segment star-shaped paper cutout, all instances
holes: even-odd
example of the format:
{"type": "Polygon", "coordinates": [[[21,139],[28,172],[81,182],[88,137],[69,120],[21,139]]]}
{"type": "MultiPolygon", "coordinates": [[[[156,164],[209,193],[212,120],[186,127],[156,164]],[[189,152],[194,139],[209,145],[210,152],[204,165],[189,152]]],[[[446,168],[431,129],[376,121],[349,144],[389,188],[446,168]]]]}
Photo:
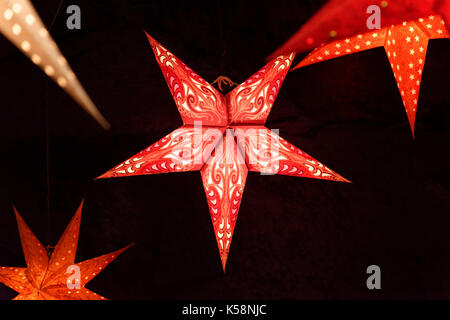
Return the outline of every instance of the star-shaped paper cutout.
{"type": "Polygon", "coordinates": [[[26,268],[16,267],[0,267],[0,282],[20,293],[13,300],[100,300],[105,298],[85,288],[86,284],[97,275],[129,246],[117,251],[95,258],[74,264],[77,247],[83,201],[70,222],[55,248],[49,260],[46,249],[35,236],[14,207],[16,217],[23,250],[27,266],[26,268]],[[71,277],[71,273],[75,273],[75,269],[79,270],[79,276],[71,277]]]}
{"type": "Polygon", "coordinates": [[[384,47],[396,80],[403,102],[408,118],[413,135],[414,135],[415,120],[418,103],[421,80],[426,57],[428,43],[429,39],[449,38],[449,34],[444,21],[441,17],[436,15],[418,19],[414,21],[404,22],[398,25],[376,30],[355,36],[325,44],[317,48],[313,51],[292,70],[308,65],[354,53],[378,47],[384,47]]]}
{"type": "Polygon", "coordinates": [[[332,0],[328,1],[291,37],[278,49],[270,56],[273,57],[291,52],[300,52],[307,51],[330,41],[341,39],[361,33],[368,32],[367,21],[375,12],[370,8],[374,5],[378,6],[380,13],[380,28],[388,27],[393,25],[427,16],[438,14],[443,17],[446,23],[450,23],[450,0],[380,0],[376,1],[372,0],[332,0]]]}
{"type": "Polygon", "coordinates": [[[42,22],[38,14],[29,0],[0,0],[0,32],[7,38],[20,50],[27,56],[64,90],[100,124],[106,129],[110,126],[107,121],[100,112],[87,94],[69,65],[49,33],[42,22]]]}
{"type": "Polygon", "coordinates": [[[287,175],[339,181],[348,181],[268,129],[264,125],[294,57],[294,54],[276,57],[243,83],[224,96],[194,72],[158,42],[147,34],[150,43],[182,118],[184,125],[174,131],[144,150],[99,177],[104,178],[200,170],[222,264],[224,271],[248,171],[287,175]]]}

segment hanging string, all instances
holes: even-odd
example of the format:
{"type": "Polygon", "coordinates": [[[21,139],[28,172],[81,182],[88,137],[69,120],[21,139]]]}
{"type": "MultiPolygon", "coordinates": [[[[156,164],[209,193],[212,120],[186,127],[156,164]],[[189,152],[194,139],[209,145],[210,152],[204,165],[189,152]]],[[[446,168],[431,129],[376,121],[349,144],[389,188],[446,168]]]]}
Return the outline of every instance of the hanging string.
{"type": "Polygon", "coordinates": [[[50,32],[53,26],[53,24],[54,24],[59,13],[61,8],[64,1],[65,0],[61,0],[59,4],[56,12],[48,28],[49,33],[50,32]]]}
{"type": "Polygon", "coordinates": [[[220,62],[220,74],[224,74],[224,58],[226,54],[225,41],[224,42],[223,27],[223,20],[222,9],[221,0],[217,0],[217,15],[219,30],[218,35],[219,33],[219,46],[222,52],[220,62]]]}
{"type": "Polygon", "coordinates": [[[222,9],[221,0],[217,0],[216,5],[217,3],[217,16],[219,33],[219,45],[222,52],[220,60],[220,74],[222,74],[215,79],[211,84],[217,83],[218,87],[221,92],[223,92],[222,85],[233,86],[238,84],[234,82],[229,78],[223,75],[225,71],[224,68],[224,60],[226,53],[226,47],[224,37],[224,33],[222,9]]]}
{"type": "MultiPolygon", "coordinates": [[[[48,94],[49,84],[49,80],[45,81],[44,100],[44,114],[45,136],[45,155],[46,177],[46,189],[47,223],[47,228],[46,243],[49,244],[51,240],[51,208],[50,193],[51,189],[50,172],[50,145],[49,122],[49,98],[48,94]]],[[[61,0],[56,11],[54,16],[51,22],[48,27],[48,31],[50,32],[54,24],[62,6],[64,0],[61,0]]],[[[53,246],[48,245],[46,246],[48,256],[51,256],[53,246]]]]}

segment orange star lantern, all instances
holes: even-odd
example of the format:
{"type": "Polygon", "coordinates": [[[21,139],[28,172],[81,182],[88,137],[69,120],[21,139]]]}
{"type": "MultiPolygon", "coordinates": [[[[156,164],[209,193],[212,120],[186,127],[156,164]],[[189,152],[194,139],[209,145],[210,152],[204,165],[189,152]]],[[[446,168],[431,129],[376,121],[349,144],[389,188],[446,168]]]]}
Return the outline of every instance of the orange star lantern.
{"type": "Polygon", "coordinates": [[[0,267],[0,282],[20,293],[13,300],[99,300],[105,298],[85,288],[86,284],[99,273],[128,247],[99,257],[75,264],[75,258],[78,240],[83,201],[70,222],[55,248],[49,259],[46,248],[41,244],[26,224],[15,208],[14,208],[23,250],[27,266],[26,268],[12,267],[0,267]]]}
{"type": "Polygon", "coordinates": [[[147,35],[156,58],[171,92],[183,121],[183,125],[154,144],[99,177],[105,178],[200,170],[224,272],[248,171],[252,171],[338,181],[348,181],[313,158],[280,137],[264,125],[294,57],[294,54],[276,57],[243,83],[224,96],[149,35],[147,35]]]}
{"type": "Polygon", "coordinates": [[[354,53],[378,47],[384,47],[394,74],[408,118],[413,135],[414,135],[415,120],[418,103],[421,79],[425,61],[428,43],[429,39],[449,38],[449,34],[444,21],[440,16],[429,16],[429,17],[407,22],[397,25],[377,30],[344,39],[338,40],[322,45],[314,50],[292,70],[308,65],[354,53]]]}

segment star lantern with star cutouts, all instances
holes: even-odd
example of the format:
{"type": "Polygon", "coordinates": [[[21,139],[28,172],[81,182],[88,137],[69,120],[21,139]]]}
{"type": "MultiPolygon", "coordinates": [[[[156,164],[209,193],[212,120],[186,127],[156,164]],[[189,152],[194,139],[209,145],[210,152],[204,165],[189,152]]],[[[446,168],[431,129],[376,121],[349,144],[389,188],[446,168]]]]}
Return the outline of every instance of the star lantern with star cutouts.
{"type": "Polygon", "coordinates": [[[334,41],[320,46],[314,50],[292,70],[323,61],[366,50],[378,47],[384,47],[386,53],[396,80],[407,115],[412,132],[414,134],[416,112],[418,104],[422,74],[424,67],[429,39],[449,38],[449,34],[444,21],[440,16],[429,16],[397,25],[339,40],[334,41]]]}
{"type": "Polygon", "coordinates": [[[139,153],[97,178],[122,177],[184,171],[200,171],[224,273],[248,171],[339,181],[348,181],[264,126],[279,91],[294,57],[293,53],[275,58],[240,85],[224,96],[159,43],[147,34],[149,41],[183,121],[182,126],[139,153]]]}
{"type": "Polygon", "coordinates": [[[0,32],[37,65],[53,80],[63,89],[83,108],[104,128],[108,129],[110,125],[100,112],[87,94],[61,52],[45,27],[33,6],[29,0],[0,0],[0,32]]]}
{"type": "Polygon", "coordinates": [[[323,5],[316,14],[311,18],[278,49],[269,57],[271,58],[292,52],[302,52],[310,50],[324,43],[353,36],[368,31],[367,22],[373,12],[369,9],[374,5],[378,6],[380,15],[380,28],[384,28],[399,24],[405,21],[409,21],[432,15],[440,15],[448,25],[450,22],[450,0],[380,0],[376,1],[372,0],[330,0],[323,5]]]}
{"type": "Polygon", "coordinates": [[[27,267],[0,267],[0,282],[20,293],[13,300],[104,300],[105,298],[85,288],[86,284],[96,276],[110,263],[129,247],[95,258],[78,263],[74,263],[77,247],[83,201],[61,237],[49,258],[46,249],[31,231],[15,208],[14,208],[24,255],[27,267]],[[72,278],[70,274],[79,269],[79,277],[72,278]]]}

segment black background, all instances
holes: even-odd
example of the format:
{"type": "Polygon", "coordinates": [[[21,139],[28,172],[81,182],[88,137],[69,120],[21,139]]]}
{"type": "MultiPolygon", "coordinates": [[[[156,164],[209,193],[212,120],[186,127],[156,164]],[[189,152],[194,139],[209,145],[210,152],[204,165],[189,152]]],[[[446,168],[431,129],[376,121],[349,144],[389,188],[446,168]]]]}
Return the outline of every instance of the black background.
{"type": "MultiPolygon", "coordinates": [[[[267,127],[280,130],[281,136],[353,182],[349,184],[282,176],[265,176],[249,173],[225,273],[223,274],[199,172],[155,175],[93,181],[95,177],[148,146],[180,125],[181,120],[144,33],[148,32],[209,82],[224,74],[239,83],[263,66],[265,59],[318,10],[325,1],[212,1],[204,3],[132,0],[65,1],[50,31],[88,93],[114,127],[107,133],[8,41],[0,37],[0,138],[0,266],[25,266],[12,207],[13,202],[32,230],[44,244],[55,244],[83,198],[85,202],[76,262],[81,261],[136,243],[86,286],[109,299],[335,299],[448,298],[450,294],[450,185],[449,181],[450,97],[448,86],[450,55],[448,40],[430,40],[423,77],[416,123],[416,140],[412,138],[403,105],[384,48],[379,48],[303,68],[289,73],[268,119],[267,127]],[[82,12],[82,30],[67,31],[65,10],[69,4],[79,4],[82,12]],[[366,267],[372,264],[380,265],[382,272],[382,290],[371,291],[366,288],[366,267]],[[50,217],[47,213],[46,131],[46,105],[49,111],[50,217]]],[[[59,1],[33,1],[47,27],[55,15],[59,1]]],[[[17,293],[0,284],[0,299],[12,299],[17,293]]]]}

